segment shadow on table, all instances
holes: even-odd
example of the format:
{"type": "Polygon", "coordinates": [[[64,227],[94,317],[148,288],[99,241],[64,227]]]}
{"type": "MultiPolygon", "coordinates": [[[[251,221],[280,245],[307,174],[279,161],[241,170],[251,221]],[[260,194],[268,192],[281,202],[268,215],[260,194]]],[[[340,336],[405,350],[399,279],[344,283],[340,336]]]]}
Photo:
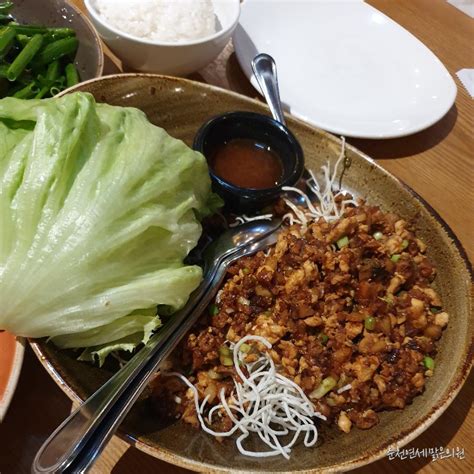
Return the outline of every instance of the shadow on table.
{"type": "Polygon", "coordinates": [[[4,421],[0,425],[0,444],[1,448],[0,465],[0,473],[5,474],[23,474],[30,473],[31,467],[35,454],[42,444],[60,423],[70,414],[72,403],[63,393],[44,369],[36,358],[28,344],[25,351],[25,358],[17,389],[4,421]]]}
{"type": "Polygon", "coordinates": [[[405,137],[382,140],[374,140],[353,138],[349,138],[348,141],[357,148],[365,153],[369,156],[375,159],[393,159],[406,157],[408,149],[410,152],[410,156],[422,153],[432,148],[445,139],[454,127],[457,120],[458,113],[456,105],[453,105],[446,115],[439,121],[427,129],[412,135],[405,137]]]}

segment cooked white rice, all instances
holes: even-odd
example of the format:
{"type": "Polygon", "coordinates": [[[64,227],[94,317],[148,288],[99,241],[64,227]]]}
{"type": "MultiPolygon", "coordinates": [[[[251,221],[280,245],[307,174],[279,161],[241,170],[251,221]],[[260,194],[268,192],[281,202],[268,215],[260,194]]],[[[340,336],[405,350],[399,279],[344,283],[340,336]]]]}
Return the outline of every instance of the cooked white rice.
{"type": "Polygon", "coordinates": [[[136,37],[155,41],[168,42],[182,42],[195,40],[215,33],[215,15],[212,0],[95,0],[95,6],[99,14],[105,21],[119,30],[136,37]]]}

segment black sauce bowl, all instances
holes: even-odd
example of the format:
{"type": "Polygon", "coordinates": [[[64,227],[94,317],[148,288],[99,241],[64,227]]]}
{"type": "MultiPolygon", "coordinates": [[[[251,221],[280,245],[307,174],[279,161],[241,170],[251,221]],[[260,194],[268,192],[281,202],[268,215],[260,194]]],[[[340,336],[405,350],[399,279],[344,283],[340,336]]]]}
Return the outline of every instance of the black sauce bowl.
{"type": "Polygon", "coordinates": [[[275,201],[282,192],[281,188],[285,186],[294,186],[302,176],[304,169],[304,156],[301,146],[296,138],[284,125],[268,116],[250,112],[231,112],[212,118],[199,129],[194,140],[193,148],[203,154],[208,161],[213,190],[223,198],[228,209],[236,213],[253,212],[261,209],[275,201]],[[209,161],[215,149],[233,139],[250,139],[269,147],[277,153],[280,158],[283,170],[282,179],[279,185],[263,189],[243,188],[230,183],[215,174],[209,161]]]}

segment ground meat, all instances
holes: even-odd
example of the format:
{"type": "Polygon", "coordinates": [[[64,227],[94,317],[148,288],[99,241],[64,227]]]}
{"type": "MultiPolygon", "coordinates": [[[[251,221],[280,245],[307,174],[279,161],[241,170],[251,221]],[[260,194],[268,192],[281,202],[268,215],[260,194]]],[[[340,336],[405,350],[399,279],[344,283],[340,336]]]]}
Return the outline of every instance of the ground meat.
{"type": "MultiPolygon", "coordinates": [[[[236,342],[247,334],[262,336],[273,344],[270,354],[282,374],[298,383],[320,411],[347,433],[353,425],[361,429],[368,429],[378,422],[377,411],[389,408],[402,408],[424,390],[426,377],[432,374],[423,364],[425,356],[435,356],[435,344],[449,320],[448,314],[441,310],[441,300],[431,285],[436,270],[424,253],[426,248],[406,222],[395,215],[362,203],[347,210],[341,220],[331,224],[322,220],[310,224],[304,234],[299,226],[286,227],[279,235],[277,244],[268,252],[240,259],[231,268],[210,314],[206,314],[184,339],[172,358],[174,368],[190,376],[196,385],[200,398],[210,395],[209,403],[216,402],[221,389],[230,397],[235,373],[221,353],[228,341],[236,342]],[[314,398],[317,389],[327,376],[337,380],[336,386],[322,397],[314,398]]],[[[157,397],[178,400],[176,413],[192,425],[197,425],[193,399],[182,385],[161,379],[157,397]]],[[[222,413],[218,423],[228,430],[230,420],[222,413]]],[[[168,401],[162,404],[169,411],[168,401]]]]}

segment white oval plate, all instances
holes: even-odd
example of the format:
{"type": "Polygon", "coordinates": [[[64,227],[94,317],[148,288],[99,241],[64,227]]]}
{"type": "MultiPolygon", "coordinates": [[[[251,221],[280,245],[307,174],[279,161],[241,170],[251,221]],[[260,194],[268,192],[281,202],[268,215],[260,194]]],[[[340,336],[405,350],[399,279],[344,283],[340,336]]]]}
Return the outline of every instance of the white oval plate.
{"type": "Polygon", "coordinates": [[[257,53],[265,52],[273,56],[277,63],[282,100],[286,109],[297,117],[325,130],[342,135],[365,138],[391,138],[409,135],[429,127],[443,117],[453,105],[457,90],[454,81],[442,63],[426,46],[410,33],[379,11],[359,0],[246,0],[242,5],[240,22],[234,35],[234,45],[239,63],[252,84],[259,90],[251,70],[251,60],[257,53]]]}

